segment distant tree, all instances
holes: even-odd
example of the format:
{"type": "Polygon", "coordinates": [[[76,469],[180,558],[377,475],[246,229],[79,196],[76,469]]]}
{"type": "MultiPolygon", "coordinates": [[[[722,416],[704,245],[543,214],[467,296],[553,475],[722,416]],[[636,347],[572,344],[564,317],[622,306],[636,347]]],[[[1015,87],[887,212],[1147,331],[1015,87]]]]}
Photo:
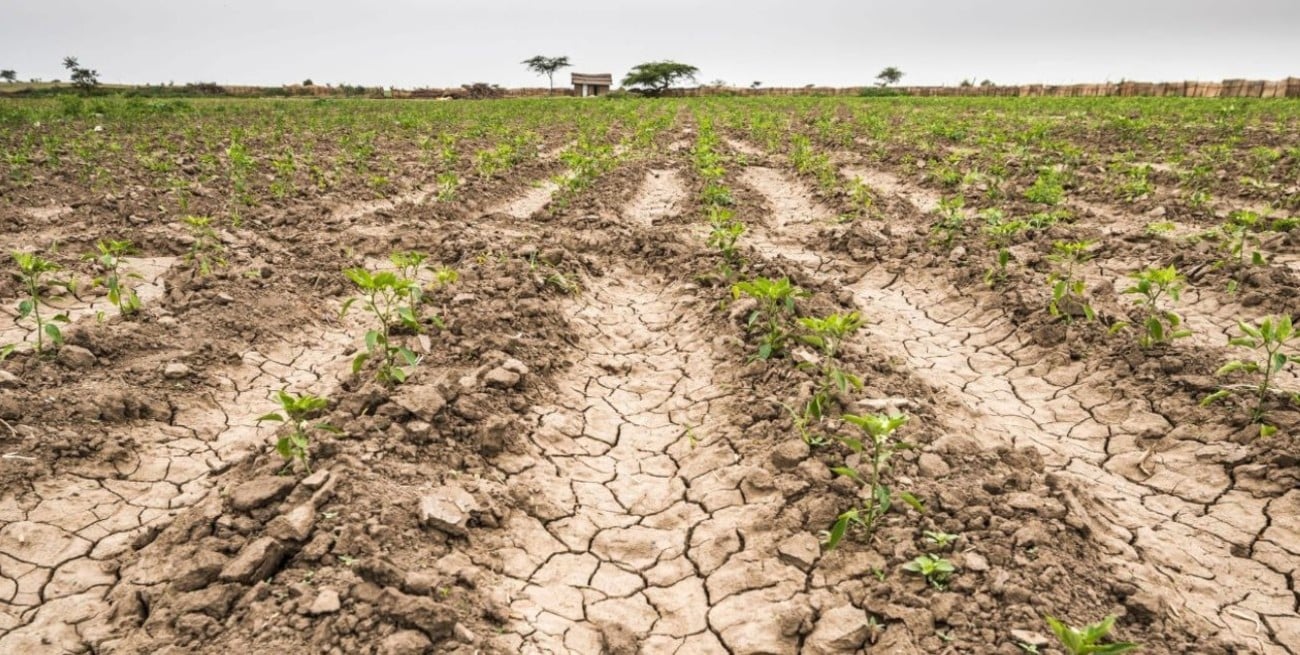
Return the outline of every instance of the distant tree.
{"type": "Polygon", "coordinates": [[[96,70],[82,67],[76,57],[68,56],[63,60],[63,67],[71,72],[70,80],[76,87],[84,93],[89,94],[95,87],[99,85],[98,73],[96,70]]]}
{"type": "Polygon", "coordinates": [[[989,79],[985,79],[980,82],[980,87],[988,87],[995,86],[995,83],[989,79]]]}
{"type": "Polygon", "coordinates": [[[17,78],[16,71],[9,69],[0,70],[0,78],[7,82],[11,84],[16,82],[17,78]]]}
{"type": "Polygon", "coordinates": [[[904,74],[901,70],[893,66],[889,66],[882,70],[875,78],[880,80],[879,85],[883,87],[898,83],[903,78],[904,74]]]}
{"type": "Polygon", "coordinates": [[[572,66],[567,56],[549,57],[538,55],[522,62],[527,68],[537,74],[547,75],[551,93],[554,91],[554,84],[553,77],[556,72],[563,68],[572,66]]]}
{"type": "Polygon", "coordinates": [[[314,85],[313,81],[311,78],[307,78],[302,81],[301,86],[308,87],[310,87],[314,85]]]}
{"type": "Polygon", "coordinates": [[[698,68],[690,65],[667,60],[663,61],[643,63],[633,68],[622,80],[622,87],[633,87],[649,95],[658,96],[679,81],[686,80],[694,81],[698,68]]]}
{"type": "Polygon", "coordinates": [[[709,83],[709,86],[721,88],[727,86],[727,82],[725,80],[718,78],[720,79],[716,79],[709,83]]]}
{"type": "Polygon", "coordinates": [[[973,87],[974,83],[973,79],[968,78],[964,79],[960,82],[960,87],[966,88],[969,87],[973,87]]]}
{"type": "Polygon", "coordinates": [[[763,82],[759,81],[753,81],[750,85],[751,90],[752,89],[757,89],[761,87],[763,82]]]}

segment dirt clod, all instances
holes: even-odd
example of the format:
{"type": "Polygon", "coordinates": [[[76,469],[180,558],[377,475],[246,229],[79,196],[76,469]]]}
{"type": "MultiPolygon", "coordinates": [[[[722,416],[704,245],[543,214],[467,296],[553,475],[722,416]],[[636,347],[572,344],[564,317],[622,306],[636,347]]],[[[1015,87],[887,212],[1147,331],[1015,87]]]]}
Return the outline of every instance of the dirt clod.
{"type": "Polygon", "coordinates": [[[446,485],[420,497],[418,512],[421,523],[450,534],[463,535],[467,533],[467,527],[473,513],[479,510],[478,502],[464,489],[458,486],[446,485]]]}

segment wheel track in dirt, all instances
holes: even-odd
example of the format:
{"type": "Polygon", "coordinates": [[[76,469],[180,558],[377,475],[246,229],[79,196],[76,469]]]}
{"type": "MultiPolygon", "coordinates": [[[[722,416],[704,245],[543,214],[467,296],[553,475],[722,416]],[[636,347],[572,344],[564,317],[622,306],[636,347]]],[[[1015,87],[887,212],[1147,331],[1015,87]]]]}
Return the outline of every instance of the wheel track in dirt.
{"type": "MultiPolygon", "coordinates": [[[[929,275],[912,272],[900,275],[879,267],[863,272],[850,287],[870,322],[874,340],[970,408],[975,431],[987,443],[1033,444],[1044,453],[1050,468],[1084,481],[1102,504],[1091,512],[1111,532],[1100,539],[1117,553],[1149,564],[1184,607],[1212,625],[1230,630],[1237,639],[1269,653],[1300,653],[1300,619],[1296,615],[1294,584],[1300,493],[1294,490],[1272,499],[1254,497],[1250,486],[1216,463],[1230,447],[1186,439],[1157,454],[1154,475],[1143,473],[1141,435],[1163,435],[1171,425],[1146,402],[1117,393],[1104,371],[1090,370],[1086,362],[1053,368],[1018,333],[1011,319],[995,308],[981,308],[976,301],[929,275]],[[1254,634],[1261,620],[1268,634],[1254,634]]],[[[809,253],[788,244],[801,243],[799,222],[809,224],[830,214],[810,202],[807,191],[778,171],[746,170],[743,180],[766,198],[775,211],[789,215],[773,230],[750,228],[764,248],[797,262],[809,260],[809,253]]]]}
{"type": "MultiPolygon", "coordinates": [[[[783,505],[765,470],[746,462],[738,445],[741,433],[728,419],[736,410],[697,315],[699,300],[691,286],[674,284],[624,267],[592,282],[569,311],[577,338],[574,366],[557,380],[558,398],[533,409],[529,453],[500,458],[499,468],[524,490],[524,507],[506,518],[499,545],[501,583],[514,618],[500,639],[508,653],[670,653],[797,652],[802,640],[793,629],[807,613],[808,574],[778,557],[781,535],[769,525],[783,505]]],[[[624,215],[631,224],[648,225],[675,212],[682,189],[676,171],[653,171],[624,215]]],[[[816,556],[816,539],[799,534],[799,540],[816,556]]]]}

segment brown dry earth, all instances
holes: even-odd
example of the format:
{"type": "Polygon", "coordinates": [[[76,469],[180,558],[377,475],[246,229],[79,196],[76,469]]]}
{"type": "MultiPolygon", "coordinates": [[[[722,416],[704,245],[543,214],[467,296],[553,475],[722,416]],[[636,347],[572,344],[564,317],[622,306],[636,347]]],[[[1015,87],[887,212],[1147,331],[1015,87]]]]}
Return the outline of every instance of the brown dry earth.
{"type": "MultiPolygon", "coordinates": [[[[1180,435],[1152,442],[1171,431],[1171,422],[1137,394],[1125,393],[1128,384],[1107,367],[1086,361],[1062,361],[1017,329],[1015,321],[995,302],[980,302],[932,273],[881,266],[848,273],[859,280],[849,287],[871,322],[873,338],[935,385],[948,390],[971,415],[971,433],[984,444],[1032,445],[1041,451],[1050,470],[1060,471],[1080,480],[1100,504],[1092,513],[1104,529],[1095,536],[1117,556],[1130,562],[1137,577],[1167,596],[1172,606],[1229,633],[1253,652],[1300,653],[1300,620],[1291,583],[1296,567],[1299,493],[1268,482],[1257,468],[1232,467],[1245,456],[1246,449],[1184,425],[1180,435]]],[[[810,223],[804,236],[831,214],[809,203],[807,191],[770,168],[765,172],[747,172],[746,181],[765,196],[771,206],[810,223]]],[[[1233,322],[1222,317],[1236,310],[1221,309],[1213,294],[1192,294],[1193,301],[1178,307],[1206,340],[1221,344],[1233,322]]],[[[905,187],[889,174],[858,171],[854,173],[880,190],[901,195],[923,211],[937,207],[937,197],[925,190],[905,187]]]]}
{"type": "MultiPolygon", "coordinates": [[[[685,653],[792,652],[799,640],[795,629],[808,613],[806,569],[818,555],[816,540],[807,533],[779,543],[786,534],[770,529],[783,501],[763,469],[744,462],[735,441],[741,437],[732,420],[735,401],[714,367],[717,359],[695,314],[702,304],[693,285],[678,285],[620,268],[594,284],[566,312],[576,333],[578,360],[556,384],[560,393],[554,402],[531,409],[530,451],[497,462],[529,500],[506,520],[504,535],[487,550],[496,554],[512,617],[500,642],[504,653],[685,653]],[[795,564],[778,558],[779,547],[796,552],[795,564]]],[[[674,170],[652,170],[623,215],[628,222],[646,227],[675,216],[685,190],[674,170]]]]}
{"type": "MultiPolygon", "coordinates": [[[[305,280],[316,267],[338,268],[341,235],[355,263],[404,247],[422,247],[468,271],[462,286],[438,298],[451,323],[442,341],[414,340],[429,357],[416,381],[390,394],[345,373],[366,328],[360,318],[335,321],[342,284],[325,281],[291,314],[294,327],[204,374],[212,383],[177,392],[165,419],[107,425],[132,446],[112,456],[94,453],[8,483],[0,507],[0,652],[44,652],[617,653],[890,653],[963,652],[1019,652],[1005,629],[1038,643],[1044,606],[1095,620],[1118,607],[1156,653],[1192,651],[1183,619],[1223,629],[1248,652],[1297,652],[1293,571],[1297,496],[1231,465],[1231,448],[1209,438],[1151,439],[1171,422],[1103,368],[1060,360],[1022,336],[999,305],[960,294],[941,275],[861,267],[824,251],[815,238],[832,216],[778,168],[749,167],[740,176],[765,210],[746,219],[755,268],[770,276],[786,271],[817,292],[816,308],[859,306],[873,325],[852,362],[874,372],[868,408],[907,407],[917,412],[922,453],[899,457],[899,475],[933,504],[933,517],[893,517],[878,541],[823,554],[817,536],[859,491],[830,475],[831,454],[808,451],[775,407],[801,385],[786,363],[746,365],[738,314],[715,309],[727,292],[701,280],[704,239],[695,231],[684,157],[674,148],[656,161],[627,163],[575,207],[548,213],[555,185],[544,180],[456,215],[461,225],[433,215],[427,189],[399,199],[350,205],[329,213],[327,233],[257,246],[264,257],[299,254],[305,280]],[[282,463],[266,447],[276,430],[256,423],[282,387],[337,397],[329,416],[351,436],[313,441],[319,468],[306,478],[273,475],[282,463]],[[942,592],[896,569],[917,554],[920,527],[960,532],[970,545],[950,554],[960,573],[942,592]],[[580,282],[581,294],[562,296],[545,281],[561,272],[580,282]]],[[[128,263],[142,274],[146,307],[169,298],[171,259],[148,257],[128,263]]],[[[81,323],[95,320],[102,298],[67,304],[81,323]]]]}
{"type": "MultiPolygon", "coordinates": [[[[278,427],[256,419],[277,408],[271,394],[280,390],[330,396],[350,378],[349,361],[367,327],[355,312],[343,321],[308,321],[239,355],[238,363],[202,372],[213,383],[196,394],[170,396],[170,405],[151,412],[165,421],[107,425],[110,437],[131,445],[127,452],[116,451],[106,459],[45,464],[46,451],[9,452],[5,464],[9,468],[30,463],[51,466],[54,472],[18,488],[10,487],[0,499],[0,653],[57,653],[123,647],[121,625],[113,625],[122,599],[109,597],[122,588],[134,595],[163,593],[181,572],[153,557],[135,561],[132,552],[146,547],[180,515],[210,499],[221,475],[263,449],[278,427]]],[[[174,329],[178,345],[192,341],[192,330],[158,308],[168,303],[167,290],[179,257],[137,257],[123,260],[124,279],[137,291],[151,321],[159,321],[174,329]]],[[[64,312],[74,326],[114,317],[117,312],[104,296],[82,291],[82,297],[52,297],[41,312],[47,317],[64,312]]],[[[356,226],[399,207],[428,201],[428,189],[397,198],[357,203],[334,209],[328,222],[356,226]]],[[[30,328],[16,322],[16,300],[2,304],[13,324],[0,329],[0,342],[15,343],[34,340],[30,328]]],[[[192,371],[171,361],[164,374],[181,389],[192,371]]],[[[315,317],[338,316],[339,302],[331,300],[323,307],[293,307],[315,317]]],[[[71,357],[96,358],[88,350],[65,346],[59,362],[80,367],[71,357]]],[[[70,213],[65,210],[30,213],[33,220],[46,221],[70,213]]],[[[262,243],[273,252],[284,253],[283,245],[262,243]]],[[[233,246],[240,240],[225,232],[222,239],[233,246]]],[[[47,238],[59,240],[66,230],[61,229],[47,238]]],[[[533,198],[533,208],[546,204],[533,198]]]]}
{"type": "MultiPolygon", "coordinates": [[[[750,383],[733,364],[736,351],[706,340],[708,308],[701,287],[615,264],[607,280],[593,281],[568,313],[577,338],[575,365],[555,382],[560,391],[554,401],[533,408],[528,453],[499,457],[496,464],[517,488],[522,507],[504,520],[504,533],[484,544],[495,557],[470,556],[501,576],[495,593],[511,614],[498,645],[506,653],[850,653],[873,641],[872,652],[922,652],[936,646],[934,622],[966,625],[965,612],[952,612],[959,595],[946,592],[926,606],[912,580],[903,578],[874,586],[861,580],[867,571],[886,568],[885,560],[871,551],[840,552],[824,558],[815,535],[842,509],[832,496],[801,491],[832,482],[827,470],[790,432],[763,446],[756,431],[739,431],[758,411],[738,389],[750,383]],[[874,613],[893,619],[898,627],[875,632],[867,618],[874,613]]],[[[670,225],[680,185],[674,171],[651,170],[622,215],[625,226],[670,225]]],[[[759,229],[747,235],[762,254],[810,264],[823,258],[794,248],[787,228],[813,219],[798,195],[773,194],[771,217],[781,226],[770,235],[759,229]]],[[[760,190],[781,177],[773,169],[749,169],[745,175],[760,190]]],[[[1018,523],[1021,544],[1045,538],[1037,520],[1018,523]]],[[[985,558],[975,554],[953,558],[974,571],[988,571],[985,558]]],[[[1016,507],[1050,514],[1056,510],[1023,494],[1016,507]]],[[[985,486],[1010,473],[1004,464],[989,466],[985,486]]],[[[999,568],[993,575],[995,589],[1013,577],[999,568]]],[[[890,534],[907,541],[910,529],[899,527],[890,534]]],[[[936,490],[952,507],[962,502],[936,490]]],[[[876,402],[910,404],[914,401],[895,398],[876,402]]],[[[1074,500],[1077,515],[1089,516],[1074,500]]]]}
{"type": "Polygon", "coordinates": [[[129,432],[138,449],[127,461],[89,463],[63,475],[36,481],[26,493],[6,495],[0,502],[0,561],[6,604],[2,612],[6,632],[0,639],[0,652],[74,652],[109,635],[103,619],[109,608],[105,597],[121,580],[145,585],[162,583],[170,571],[114,570],[113,560],[141,542],[141,535],[155,534],[179,512],[205,498],[215,483],[211,477],[239,461],[251,449],[260,447],[275,428],[257,423],[257,417],[275,409],[271,391],[286,388],[299,392],[329,393],[347,369],[342,354],[353,346],[352,334],[327,327],[309,327],[287,337],[276,347],[246,353],[241,364],[213,374],[222,381],[222,388],[176,408],[170,426],[129,432]]]}

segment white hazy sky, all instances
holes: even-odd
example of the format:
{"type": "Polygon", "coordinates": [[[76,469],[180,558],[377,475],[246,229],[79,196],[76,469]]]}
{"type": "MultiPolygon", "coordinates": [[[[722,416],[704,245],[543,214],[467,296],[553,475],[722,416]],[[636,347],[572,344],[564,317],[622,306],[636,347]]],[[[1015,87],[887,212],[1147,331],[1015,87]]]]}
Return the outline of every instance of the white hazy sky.
{"type": "Polygon", "coordinates": [[[671,58],[700,67],[700,82],[721,79],[739,86],[758,80],[769,86],[865,85],[886,65],[899,66],[910,84],[954,84],[967,77],[1006,83],[1247,78],[1274,79],[1300,75],[1300,0],[809,0],[791,1],[623,0],[491,0],[450,2],[437,0],[0,0],[0,68],[16,70],[20,78],[67,79],[60,59],[73,54],[109,82],[144,83],[210,81],[232,84],[280,85],[311,78],[317,83],[443,87],[481,80],[506,86],[546,86],[517,63],[536,54],[570,56],[579,72],[611,72],[619,79],[633,64],[671,58]]]}

